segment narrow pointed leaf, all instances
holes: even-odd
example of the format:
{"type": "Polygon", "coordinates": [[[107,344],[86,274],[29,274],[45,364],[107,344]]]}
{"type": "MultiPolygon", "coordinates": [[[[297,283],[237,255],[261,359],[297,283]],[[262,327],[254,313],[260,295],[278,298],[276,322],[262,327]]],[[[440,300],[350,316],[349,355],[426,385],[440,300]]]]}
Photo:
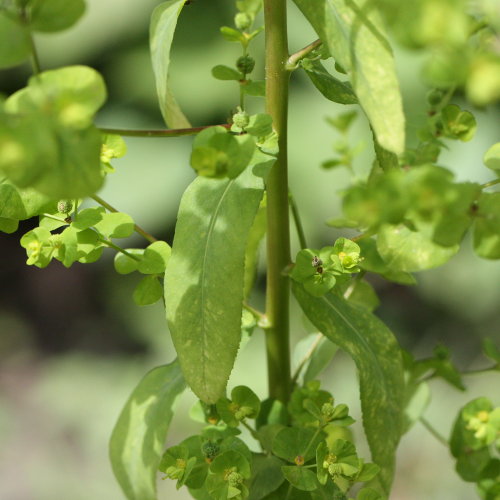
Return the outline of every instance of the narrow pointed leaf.
{"type": "Polygon", "coordinates": [[[392,52],[381,26],[376,10],[369,0],[293,0],[311,24],[336,61],[346,70],[355,93],[375,132],[378,141],[383,148],[397,154],[402,153],[404,149],[404,118],[400,92],[395,70],[392,52]]]}
{"type": "Polygon", "coordinates": [[[153,12],[150,27],[150,47],[153,69],[155,77],[160,109],[166,124],[172,128],[189,128],[190,124],[177,103],[170,88],[169,81],[170,52],[174,34],[178,18],[186,0],[169,0],[158,5],[153,12]]]}
{"type": "Polygon", "coordinates": [[[235,179],[213,179],[198,177],[185,192],[181,202],[172,253],[165,274],[165,298],[168,323],[186,381],[201,400],[214,404],[223,393],[236,356],[240,340],[244,277],[245,253],[248,234],[255,218],[263,193],[263,180],[253,175],[251,166],[235,179]]]}
{"type": "Polygon", "coordinates": [[[331,292],[323,297],[315,297],[307,293],[301,284],[292,281],[292,289],[302,309],[310,321],[327,337],[350,355],[357,365],[360,381],[360,393],[364,427],[374,462],[381,467],[380,482],[385,491],[389,491],[394,471],[395,452],[401,435],[402,424],[404,388],[401,352],[396,339],[387,327],[376,317],[364,309],[355,307],[331,292]]]}
{"type": "Polygon", "coordinates": [[[173,413],[173,405],[177,396],[184,390],[185,385],[177,360],[170,364],[157,367],[147,373],[134,390],[122,411],[115,426],[111,437],[109,451],[113,471],[128,500],[156,500],[156,478],[157,470],[161,460],[166,436],[173,413]]]}
{"type": "Polygon", "coordinates": [[[348,82],[342,82],[327,72],[321,62],[306,59],[302,61],[302,66],[313,84],[321,93],[326,98],[334,102],[342,104],[354,104],[358,103],[356,96],[348,82]]]}

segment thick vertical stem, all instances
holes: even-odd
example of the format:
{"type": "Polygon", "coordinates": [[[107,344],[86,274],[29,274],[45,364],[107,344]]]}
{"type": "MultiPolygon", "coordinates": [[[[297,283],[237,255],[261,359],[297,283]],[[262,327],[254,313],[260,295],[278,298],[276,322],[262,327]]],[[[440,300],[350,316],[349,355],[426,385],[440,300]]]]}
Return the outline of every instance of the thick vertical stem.
{"type": "Polygon", "coordinates": [[[266,334],[269,392],[270,397],[276,398],[284,402],[288,400],[291,388],[289,332],[289,286],[288,277],[283,274],[290,261],[290,247],[287,164],[287,118],[289,74],[285,66],[288,58],[286,12],[286,0],[264,0],[266,47],[266,111],[272,116],[274,127],[279,136],[279,153],[278,158],[269,175],[267,183],[267,220],[268,224],[267,243],[267,267],[266,313],[269,324],[266,334]]]}

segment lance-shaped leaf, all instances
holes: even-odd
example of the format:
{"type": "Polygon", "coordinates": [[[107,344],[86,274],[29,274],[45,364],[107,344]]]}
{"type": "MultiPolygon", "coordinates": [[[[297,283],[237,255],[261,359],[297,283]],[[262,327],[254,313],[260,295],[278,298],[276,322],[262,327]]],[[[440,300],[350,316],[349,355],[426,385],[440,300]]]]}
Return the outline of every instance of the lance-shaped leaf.
{"type": "Polygon", "coordinates": [[[169,0],[157,6],[153,12],[151,19],[150,30],[150,49],[160,107],[163,117],[167,125],[172,128],[189,128],[190,124],[177,103],[170,88],[169,83],[170,51],[178,18],[186,0],[169,0]]]}
{"type": "Polygon", "coordinates": [[[373,7],[373,2],[366,0],[293,0],[311,24],[336,61],[346,70],[355,93],[375,132],[378,141],[383,148],[397,154],[404,150],[404,118],[400,93],[394,65],[392,51],[383,31],[376,11],[373,7]]]}
{"type": "Polygon", "coordinates": [[[365,309],[355,307],[333,293],[329,293],[322,297],[315,297],[306,292],[301,284],[292,281],[293,292],[306,316],[322,333],[351,356],[357,365],[360,381],[360,394],[364,428],[371,451],[373,460],[381,469],[379,478],[382,487],[388,494],[394,471],[395,452],[401,435],[404,391],[403,368],[400,348],[393,334],[380,320],[365,309]]]}
{"type": "Polygon", "coordinates": [[[342,82],[327,72],[323,65],[318,61],[307,59],[302,60],[302,66],[317,89],[328,99],[334,102],[342,104],[354,104],[358,103],[357,98],[348,82],[342,82]]]}
{"type": "Polygon", "coordinates": [[[185,192],[181,202],[172,253],[165,274],[165,298],[168,321],[173,340],[186,381],[198,397],[208,403],[215,403],[223,393],[236,356],[240,340],[244,277],[245,253],[248,234],[255,218],[263,193],[263,180],[253,175],[252,168],[248,167],[241,175],[234,179],[213,179],[198,177],[185,192]]]}
{"type": "Polygon", "coordinates": [[[176,398],[185,389],[185,383],[180,370],[178,362],[176,361],[168,365],[160,366],[148,372],[135,388],[120,415],[111,436],[109,451],[113,471],[128,500],[156,500],[156,473],[161,460],[165,439],[173,413],[172,408],[176,398]]]}

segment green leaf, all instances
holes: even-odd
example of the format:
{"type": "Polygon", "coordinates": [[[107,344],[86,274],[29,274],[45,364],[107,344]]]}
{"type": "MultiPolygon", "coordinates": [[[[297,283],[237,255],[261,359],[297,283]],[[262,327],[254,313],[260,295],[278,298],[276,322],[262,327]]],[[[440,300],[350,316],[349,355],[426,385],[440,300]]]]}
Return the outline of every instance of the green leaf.
{"type": "Polygon", "coordinates": [[[139,283],[134,290],[133,295],[134,302],[139,306],[150,305],[156,302],[162,298],[163,294],[163,289],[158,279],[155,275],[151,275],[143,278],[139,283]]]}
{"type": "Polygon", "coordinates": [[[263,137],[268,135],[272,133],[272,118],[269,114],[260,113],[250,116],[249,124],[245,128],[245,130],[248,134],[259,137],[263,137]]]}
{"type": "Polygon", "coordinates": [[[245,46],[246,46],[248,42],[247,41],[243,33],[233,28],[225,26],[220,27],[220,31],[225,40],[232,42],[238,42],[245,46]]]}
{"type": "Polygon", "coordinates": [[[105,207],[90,207],[78,212],[72,224],[72,228],[79,230],[84,230],[94,226],[101,221],[105,212],[105,207]]]}
{"type": "Polygon", "coordinates": [[[265,80],[248,80],[240,84],[243,92],[247,94],[252,96],[263,97],[265,96],[265,80]]]}
{"type": "Polygon", "coordinates": [[[156,241],[150,245],[145,249],[141,260],[138,265],[138,271],[144,274],[163,274],[171,254],[171,247],[164,241],[156,241]]]}
{"type": "Polygon", "coordinates": [[[482,342],[482,348],[484,355],[491,359],[497,363],[500,364],[500,350],[494,343],[491,339],[487,338],[485,338],[482,342]]]}
{"type": "Polygon", "coordinates": [[[117,212],[110,213],[104,213],[100,221],[93,225],[103,236],[109,238],[125,238],[133,234],[135,225],[133,220],[128,214],[117,212]]]}
{"type": "Polygon", "coordinates": [[[387,279],[401,284],[412,285],[416,284],[415,278],[410,274],[405,272],[392,269],[384,262],[377,249],[377,242],[372,238],[364,238],[358,241],[358,243],[361,248],[361,255],[363,259],[360,263],[360,267],[364,270],[380,274],[387,279]]]}
{"type": "Polygon", "coordinates": [[[388,267],[394,270],[409,272],[419,271],[440,266],[452,258],[458,251],[460,245],[456,245],[449,247],[443,247],[436,244],[419,232],[412,231],[403,225],[393,225],[385,224],[379,231],[377,242],[377,247],[378,251],[388,267]]]}
{"type": "Polygon", "coordinates": [[[139,260],[134,259],[120,252],[117,252],[114,259],[114,267],[116,272],[120,274],[129,274],[137,270],[139,266],[140,261],[144,253],[144,249],[140,249],[130,248],[132,249],[127,249],[127,253],[136,256],[139,260]]]}
{"type": "Polygon", "coordinates": [[[386,497],[379,492],[371,488],[362,488],[364,489],[360,490],[357,496],[357,500],[386,500],[387,497],[386,497]]]}
{"type": "Polygon", "coordinates": [[[0,12],[0,68],[4,68],[17,65],[21,63],[30,56],[31,52],[28,31],[22,27],[19,23],[12,19],[5,12],[0,12]]]}
{"type": "Polygon", "coordinates": [[[374,462],[381,467],[380,482],[385,491],[389,491],[394,471],[394,456],[401,434],[404,390],[403,371],[401,352],[396,340],[391,332],[381,321],[366,310],[354,307],[341,298],[331,293],[319,298],[313,297],[299,284],[292,282],[292,290],[306,316],[322,333],[352,357],[357,366],[360,380],[360,393],[363,415],[363,424],[374,462]]]}
{"type": "Polygon", "coordinates": [[[178,363],[174,361],[173,363],[155,368],[145,375],[134,390],[124,407],[112,432],[109,448],[111,462],[114,473],[128,500],[156,500],[156,474],[161,458],[168,428],[173,415],[173,406],[178,395],[184,390],[185,386],[178,363]]]}
{"type": "Polygon", "coordinates": [[[315,456],[316,447],[322,439],[322,435],[316,435],[316,429],[309,427],[286,427],[277,433],[273,441],[272,450],[275,455],[292,463],[299,457],[306,463],[315,456]]]}
{"type": "Polygon", "coordinates": [[[186,380],[197,396],[204,401],[210,403],[216,402],[223,393],[236,356],[240,339],[244,278],[244,262],[247,239],[263,194],[263,180],[254,176],[249,166],[238,178],[229,180],[216,180],[199,177],[186,189],[181,202],[172,253],[165,274],[165,298],[168,322],[172,336],[186,380]]]}
{"type": "Polygon", "coordinates": [[[235,69],[224,65],[217,65],[212,68],[212,76],[219,80],[234,80],[238,81],[242,79],[242,74],[235,69]]]}
{"type": "Polygon", "coordinates": [[[284,479],[281,469],[283,462],[272,455],[266,456],[258,454],[254,454],[252,464],[252,476],[249,490],[251,491],[247,500],[260,500],[277,489],[283,483],[284,479]]]}
{"type": "Polygon", "coordinates": [[[329,74],[321,63],[321,62],[308,59],[304,59],[301,64],[307,75],[315,86],[321,93],[326,98],[334,102],[342,104],[356,104],[358,101],[349,83],[343,82],[329,74]]]}
{"type": "Polygon", "coordinates": [[[0,168],[7,177],[20,188],[31,188],[53,199],[74,199],[93,195],[103,183],[99,158],[101,142],[99,131],[93,127],[77,130],[71,129],[54,122],[54,118],[35,113],[17,118],[10,124],[0,123],[0,141],[5,149],[5,154],[0,160],[0,168]],[[8,125],[4,129],[1,125],[8,125]]]}
{"type": "Polygon", "coordinates": [[[478,201],[476,217],[474,225],[473,239],[475,252],[481,257],[491,259],[500,259],[500,191],[493,193],[482,193],[478,201]]]}
{"type": "Polygon", "coordinates": [[[5,179],[0,184],[0,217],[5,218],[21,220],[27,219],[40,214],[50,210],[48,210],[51,201],[49,197],[45,196],[30,188],[22,189],[18,188],[5,179]]]}
{"type": "Polygon", "coordinates": [[[193,143],[193,149],[191,157],[191,166],[196,170],[199,175],[207,177],[218,178],[226,177],[233,178],[237,177],[245,168],[251,160],[255,152],[256,148],[254,140],[249,135],[237,136],[231,134],[223,127],[218,126],[208,128],[199,133],[193,143]]]}
{"type": "Polygon", "coordinates": [[[296,488],[303,491],[312,491],[318,488],[319,484],[314,473],[310,470],[302,467],[296,466],[283,466],[281,470],[283,474],[289,483],[296,488]]]}
{"type": "Polygon", "coordinates": [[[355,93],[375,132],[378,141],[383,148],[396,154],[403,153],[405,140],[404,133],[405,127],[398,81],[396,75],[391,47],[384,35],[378,15],[377,9],[367,9],[367,2],[362,0],[293,0],[311,24],[336,61],[346,70],[355,93]]]}
{"type": "Polygon", "coordinates": [[[169,80],[170,52],[177,21],[186,0],[169,0],[162,3],[156,7],[152,14],[150,28],[150,49],[154,74],[161,113],[167,126],[171,128],[190,128],[190,124],[177,103],[171,91],[169,80]]]}
{"type": "Polygon", "coordinates": [[[14,219],[10,219],[2,217],[0,217],[0,231],[9,234],[13,233],[17,230],[19,225],[19,221],[14,219]]]}
{"type": "MultiPolygon", "coordinates": [[[[53,118],[60,126],[83,129],[91,125],[94,115],[106,100],[106,87],[102,77],[95,69],[85,66],[76,65],[43,72],[36,76],[30,78],[28,86],[9,97],[4,108],[11,113],[28,113],[39,110],[53,118]]],[[[99,135],[99,152],[101,142],[99,135]]]]}
{"type": "Polygon", "coordinates": [[[359,307],[365,308],[372,313],[380,304],[376,291],[370,283],[364,280],[357,280],[354,282],[347,282],[347,291],[349,291],[348,297],[346,297],[349,302],[359,307]]]}
{"type": "Polygon", "coordinates": [[[483,158],[483,161],[486,166],[496,172],[500,175],[500,141],[489,148],[486,152],[483,158]]]}
{"type": "Polygon", "coordinates": [[[68,28],[75,24],[85,11],[85,4],[84,0],[33,0],[31,3],[31,10],[30,25],[35,31],[48,32],[54,32],[63,30],[68,28]]]}

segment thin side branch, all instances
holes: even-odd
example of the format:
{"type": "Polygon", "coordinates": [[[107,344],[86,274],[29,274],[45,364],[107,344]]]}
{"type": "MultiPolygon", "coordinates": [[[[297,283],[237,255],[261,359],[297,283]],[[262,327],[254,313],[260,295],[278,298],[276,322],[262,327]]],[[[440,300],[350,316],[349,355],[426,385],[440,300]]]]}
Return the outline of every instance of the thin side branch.
{"type": "Polygon", "coordinates": [[[108,134],[112,134],[131,137],[148,137],[152,138],[167,137],[176,137],[196,134],[207,128],[214,126],[220,126],[229,129],[231,125],[227,124],[222,124],[220,125],[213,125],[190,128],[178,129],[157,129],[149,130],[127,129],[120,129],[99,127],[99,130],[103,133],[108,134]]]}
{"type": "MultiPolygon", "coordinates": [[[[150,234],[136,224],[134,224],[134,228],[135,232],[136,232],[142,236],[151,243],[158,241],[155,237],[150,234]]],[[[91,198],[105,208],[111,212],[117,213],[119,211],[97,195],[91,196],[91,198]]]]}
{"type": "Polygon", "coordinates": [[[292,71],[297,68],[298,63],[301,59],[305,58],[308,54],[317,48],[322,45],[322,41],[318,39],[314,41],[305,47],[296,52],[289,57],[286,66],[287,71],[292,71]]]}

